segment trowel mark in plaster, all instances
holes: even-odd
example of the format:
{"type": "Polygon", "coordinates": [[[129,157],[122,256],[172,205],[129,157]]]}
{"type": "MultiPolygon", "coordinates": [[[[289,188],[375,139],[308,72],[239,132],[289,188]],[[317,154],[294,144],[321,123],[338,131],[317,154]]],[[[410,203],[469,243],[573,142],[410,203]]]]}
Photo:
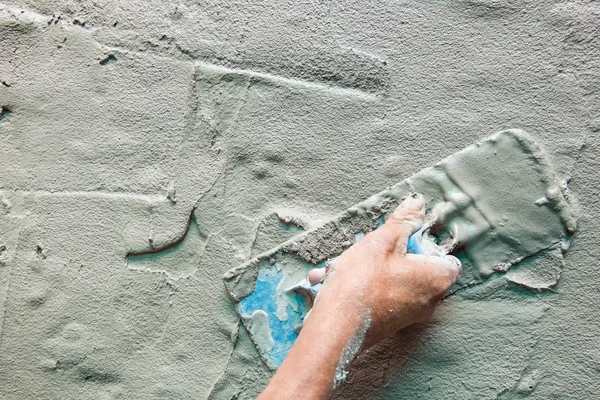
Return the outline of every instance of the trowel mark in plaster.
{"type": "Polygon", "coordinates": [[[260,72],[248,69],[234,69],[214,64],[210,64],[202,62],[196,62],[196,67],[199,77],[211,79],[218,77],[229,79],[236,79],[242,82],[246,82],[248,85],[260,82],[275,86],[299,87],[303,87],[307,89],[322,91],[336,95],[346,97],[357,97],[366,100],[377,100],[377,94],[350,87],[331,86],[323,83],[306,80],[289,78],[284,76],[260,72]]]}
{"type": "MultiPolygon", "coordinates": [[[[257,60],[245,63],[240,63],[242,67],[247,66],[253,69],[276,71],[278,75],[287,75],[289,80],[300,80],[319,83],[348,90],[355,90],[367,93],[376,93],[385,91],[390,81],[389,73],[386,62],[371,54],[348,47],[335,47],[324,50],[316,48],[298,58],[296,62],[289,62],[289,57],[285,57],[285,64],[272,59],[270,65],[266,65],[257,60]]],[[[292,55],[292,58],[299,57],[297,53],[292,55]]]]}
{"type": "MultiPolygon", "coordinates": [[[[359,49],[342,46],[321,47],[315,46],[305,49],[299,48],[279,58],[264,58],[232,57],[222,54],[223,63],[234,67],[234,70],[218,64],[207,64],[215,57],[207,57],[201,47],[189,49],[183,47],[176,39],[160,33],[155,40],[134,41],[124,45],[122,40],[109,43],[96,42],[100,45],[123,50],[128,53],[152,53],[167,58],[190,62],[200,65],[208,65],[225,70],[247,73],[256,76],[268,77],[289,84],[324,88],[371,96],[385,92],[391,80],[387,62],[379,56],[359,49]]],[[[88,23],[64,10],[66,14],[56,15],[42,14],[35,11],[3,4],[0,14],[21,22],[64,27],[68,29],[78,29],[85,35],[88,31],[88,23]]],[[[110,25],[116,27],[118,20],[110,25]]]]}
{"type": "Polygon", "coordinates": [[[197,225],[193,212],[186,230],[181,239],[165,247],[144,252],[130,253],[127,256],[127,262],[128,268],[134,270],[165,274],[170,279],[176,280],[193,275],[198,269],[208,238],[202,235],[197,225]]]}
{"type": "MultiPolygon", "coordinates": [[[[129,269],[154,273],[164,273],[169,279],[176,280],[192,275],[197,271],[202,254],[209,238],[201,234],[196,221],[194,211],[204,196],[203,194],[192,211],[184,232],[173,243],[154,249],[152,237],[148,238],[152,250],[131,252],[126,256],[129,269]]],[[[272,247],[276,244],[286,240],[304,230],[301,224],[306,225],[306,216],[290,210],[271,213],[262,218],[258,225],[254,240],[251,245],[251,251],[260,252],[272,247]],[[262,241],[270,242],[272,238],[279,238],[270,246],[262,241]]],[[[168,190],[167,198],[172,202],[176,202],[174,187],[170,186],[168,190]]],[[[109,195],[120,196],[125,194],[97,192],[92,195],[109,195]]],[[[164,200],[162,196],[148,197],[148,201],[157,199],[164,200]]],[[[284,318],[285,310],[279,310],[278,314],[284,318]]],[[[282,296],[283,289],[279,289],[278,295],[282,296]]],[[[294,311],[298,311],[297,307],[293,306],[294,311]]],[[[292,283],[284,279],[286,284],[292,283]]],[[[87,196],[90,192],[84,192],[87,196]]]]}
{"type": "Polygon", "coordinates": [[[12,114],[12,110],[7,106],[0,106],[0,121],[5,119],[9,117],[12,114]]]}
{"type": "Polygon", "coordinates": [[[251,245],[251,256],[255,256],[272,248],[298,234],[305,230],[303,222],[299,220],[297,216],[293,214],[286,214],[284,215],[280,212],[273,212],[262,218],[257,227],[254,239],[251,245]]]}
{"type": "Polygon", "coordinates": [[[533,393],[540,382],[544,378],[544,374],[540,371],[536,369],[530,369],[530,367],[526,367],[521,373],[519,380],[514,384],[513,388],[505,389],[497,395],[497,400],[505,400],[523,398],[529,397],[533,393]]]}
{"type": "Polygon", "coordinates": [[[109,54],[109,55],[99,61],[99,63],[102,67],[103,66],[117,62],[117,58],[113,54],[109,54]]]}
{"type": "MultiPolygon", "coordinates": [[[[59,191],[37,190],[26,190],[18,188],[0,188],[0,190],[9,190],[14,193],[37,196],[56,196],[88,198],[104,198],[108,199],[137,200],[145,201],[149,204],[156,202],[160,202],[166,199],[164,195],[154,194],[119,192],[94,190],[88,191],[59,191]]],[[[10,204],[4,206],[10,209],[10,204]]]]}

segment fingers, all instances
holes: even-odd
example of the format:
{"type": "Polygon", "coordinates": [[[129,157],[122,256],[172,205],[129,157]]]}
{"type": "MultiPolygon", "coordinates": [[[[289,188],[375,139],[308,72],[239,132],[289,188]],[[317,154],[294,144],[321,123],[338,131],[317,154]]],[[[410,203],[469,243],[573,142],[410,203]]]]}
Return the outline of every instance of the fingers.
{"type": "Polygon", "coordinates": [[[434,271],[428,271],[432,275],[433,281],[439,286],[433,289],[445,293],[452,285],[458,281],[462,273],[462,264],[459,259],[451,255],[447,255],[443,257],[418,255],[414,254],[406,254],[405,258],[414,262],[421,263],[424,267],[427,265],[434,268],[434,271]]]}
{"type": "Polygon", "coordinates": [[[386,237],[394,243],[394,250],[401,254],[405,254],[409,237],[414,233],[421,228],[425,214],[425,202],[422,195],[417,194],[409,196],[401,202],[382,227],[372,233],[378,236],[386,237]]]}
{"type": "Polygon", "coordinates": [[[307,278],[310,284],[313,285],[324,280],[325,276],[331,271],[335,270],[335,268],[339,263],[342,257],[340,256],[334,258],[327,261],[325,268],[315,268],[309,271],[307,278]]]}
{"type": "Polygon", "coordinates": [[[454,272],[454,276],[452,278],[452,285],[454,285],[459,280],[461,275],[462,275],[462,264],[459,259],[449,254],[443,258],[444,260],[449,261],[451,265],[448,267],[454,272]]]}
{"type": "Polygon", "coordinates": [[[307,276],[308,280],[311,285],[315,285],[317,283],[322,281],[325,277],[327,273],[326,268],[315,268],[311,270],[310,270],[307,276]]]}
{"type": "Polygon", "coordinates": [[[462,273],[462,264],[460,260],[454,256],[450,255],[446,255],[444,258],[438,257],[434,257],[437,261],[440,266],[445,268],[451,272],[449,276],[450,282],[449,286],[451,286],[458,281],[462,273]]]}

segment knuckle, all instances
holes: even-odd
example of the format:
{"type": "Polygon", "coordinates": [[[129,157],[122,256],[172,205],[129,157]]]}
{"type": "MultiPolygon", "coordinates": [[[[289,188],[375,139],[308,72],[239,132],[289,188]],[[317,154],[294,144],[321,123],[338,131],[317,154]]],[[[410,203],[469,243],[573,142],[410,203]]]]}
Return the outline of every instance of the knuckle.
{"type": "Polygon", "coordinates": [[[450,287],[452,283],[452,279],[450,275],[449,271],[444,271],[440,269],[437,269],[436,273],[432,275],[431,284],[432,292],[434,293],[434,297],[437,298],[445,293],[450,287]]]}
{"type": "Polygon", "coordinates": [[[363,248],[370,249],[374,249],[380,252],[386,253],[394,250],[395,243],[392,239],[388,232],[384,231],[376,230],[368,234],[358,243],[358,247],[363,248]]]}
{"type": "Polygon", "coordinates": [[[391,217],[385,222],[389,227],[397,231],[406,231],[411,230],[420,225],[421,217],[413,211],[408,211],[408,213],[401,216],[391,217]]]}

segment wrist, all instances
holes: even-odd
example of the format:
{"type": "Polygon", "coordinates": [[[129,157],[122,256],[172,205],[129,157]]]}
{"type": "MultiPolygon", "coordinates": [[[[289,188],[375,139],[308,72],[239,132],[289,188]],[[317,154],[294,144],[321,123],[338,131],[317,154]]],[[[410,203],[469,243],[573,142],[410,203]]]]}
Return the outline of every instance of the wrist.
{"type": "Polygon", "coordinates": [[[350,304],[322,302],[326,299],[320,299],[321,308],[316,305],[307,321],[293,347],[260,399],[280,398],[290,396],[294,396],[309,399],[318,399],[327,398],[335,387],[345,375],[345,369],[359,350],[366,330],[365,321],[362,314],[353,310],[349,310],[350,304]]]}

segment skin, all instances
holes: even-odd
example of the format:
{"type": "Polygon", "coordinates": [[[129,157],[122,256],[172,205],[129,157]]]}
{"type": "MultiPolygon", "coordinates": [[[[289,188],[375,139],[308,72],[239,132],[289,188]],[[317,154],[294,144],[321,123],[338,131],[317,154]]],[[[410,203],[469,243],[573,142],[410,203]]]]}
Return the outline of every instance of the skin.
{"type": "Polygon", "coordinates": [[[361,341],[360,352],[392,335],[399,330],[415,323],[427,321],[452,284],[456,282],[462,271],[460,261],[452,256],[441,257],[406,254],[408,237],[421,227],[425,213],[425,202],[419,195],[406,198],[398,207],[382,227],[370,233],[334,260],[327,269],[316,269],[309,272],[310,283],[318,282],[326,276],[323,286],[297,340],[284,361],[259,398],[263,400],[287,398],[326,399],[332,395],[334,388],[334,378],[344,350],[349,344],[361,341]]]}

